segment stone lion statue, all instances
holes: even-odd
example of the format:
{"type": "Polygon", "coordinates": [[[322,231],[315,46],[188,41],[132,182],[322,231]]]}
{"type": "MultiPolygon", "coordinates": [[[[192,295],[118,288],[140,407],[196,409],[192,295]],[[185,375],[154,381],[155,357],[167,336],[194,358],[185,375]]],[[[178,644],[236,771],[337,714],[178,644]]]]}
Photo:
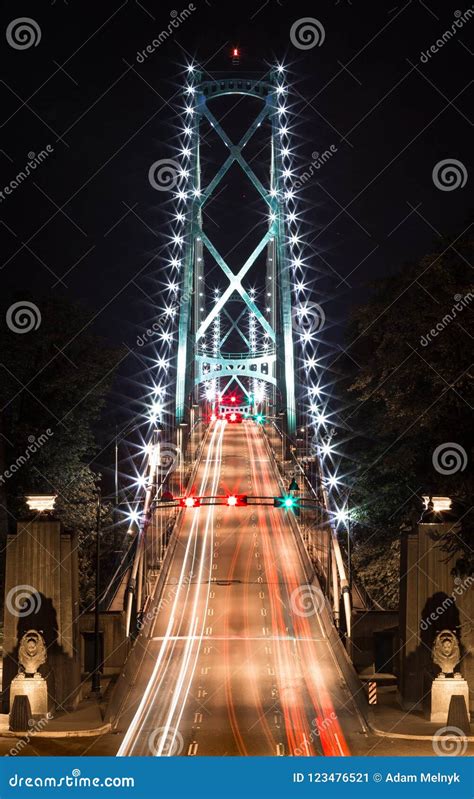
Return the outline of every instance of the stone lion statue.
{"type": "Polygon", "coordinates": [[[21,668],[26,674],[35,674],[40,666],[46,662],[46,647],[44,639],[41,633],[36,630],[29,630],[21,638],[19,646],[18,660],[21,668]]]}
{"type": "Polygon", "coordinates": [[[443,630],[436,635],[433,645],[432,658],[434,663],[440,667],[443,677],[448,674],[453,674],[456,666],[460,660],[460,647],[456,635],[450,630],[443,630]]]}

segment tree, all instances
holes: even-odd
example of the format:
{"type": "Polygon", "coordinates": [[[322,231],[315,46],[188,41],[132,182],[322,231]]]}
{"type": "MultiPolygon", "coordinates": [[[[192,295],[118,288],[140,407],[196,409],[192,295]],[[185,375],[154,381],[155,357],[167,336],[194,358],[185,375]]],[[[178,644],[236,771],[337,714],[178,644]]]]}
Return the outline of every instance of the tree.
{"type": "MultiPolygon", "coordinates": [[[[389,556],[401,522],[408,515],[421,513],[420,495],[451,496],[461,519],[461,535],[453,534],[444,541],[445,550],[456,553],[459,572],[471,572],[473,567],[472,546],[473,517],[470,506],[474,485],[474,475],[471,446],[473,440],[472,343],[474,335],[474,287],[472,267],[473,240],[466,238],[456,242],[441,240],[436,250],[416,263],[407,265],[397,274],[379,281],[369,302],[354,313],[350,330],[350,355],[359,366],[348,373],[347,386],[355,401],[346,418],[354,433],[349,448],[354,464],[352,498],[357,510],[355,562],[359,556],[364,563],[364,549],[375,546],[379,554],[387,553],[387,572],[393,565],[389,556]]],[[[377,580],[383,580],[383,561],[381,557],[377,580]]]]}
{"type": "Polygon", "coordinates": [[[49,493],[57,495],[55,512],[66,528],[75,530],[79,536],[81,595],[84,602],[90,599],[93,574],[92,554],[95,525],[96,490],[101,477],[89,466],[96,452],[95,427],[100,420],[122,352],[112,348],[90,332],[88,314],[82,309],[72,305],[63,298],[26,300],[23,293],[18,309],[11,298],[3,300],[0,331],[0,500],[4,514],[0,519],[0,536],[4,540],[8,530],[14,531],[16,519],[25,514],[25,493],[49,493]]]}

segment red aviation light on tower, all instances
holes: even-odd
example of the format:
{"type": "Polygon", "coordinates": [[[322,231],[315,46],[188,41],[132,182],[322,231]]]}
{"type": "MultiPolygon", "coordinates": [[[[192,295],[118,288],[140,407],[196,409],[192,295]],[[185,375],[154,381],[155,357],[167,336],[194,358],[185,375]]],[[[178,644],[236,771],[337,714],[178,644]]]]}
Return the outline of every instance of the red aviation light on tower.
{"type": "Polygon", "coordinates": [[[238,47],[233,47],[232,50],[232,64],[235,65],[239,65],[240,61],[240,51],[238,47]]]}
{"type": "Polygon", "coordinates": [[[231,398],[230,397],[232,403],[235,403],[236,402],[236,398],[235,395],[232,395],[231,398]]]}

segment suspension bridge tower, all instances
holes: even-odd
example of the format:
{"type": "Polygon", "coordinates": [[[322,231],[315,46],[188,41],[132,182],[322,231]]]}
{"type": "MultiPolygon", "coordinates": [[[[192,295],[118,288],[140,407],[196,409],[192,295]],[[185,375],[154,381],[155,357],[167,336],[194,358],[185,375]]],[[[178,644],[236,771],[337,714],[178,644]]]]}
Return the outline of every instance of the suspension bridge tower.
{"type": "Polygon", "coordinates": [[[272,408],[285,421],[287,435],[292,439],[296,430],[296,391],[292,287],[299,264],[294,252],[299,237],[289,229],[289,222],[297,216],[291,207],[293,193],[289,184],[290,172],[285,166],[287,125],[286,90],[278,67],[261,78],[238,72],[213,77],[189,66],[181,154],[184,161],[176,188],[177,220],[182,224],[174,242],[179,250],[180,294],[177,342],[175,413],[176,426],[187,421],[192,403],[209,403],[212,407],[225,406],[230,392],[237,392],[242,410],[260,407],[272,408]],[[253,197],[259,200],[249,234],[241,228],[240,213],[234,202],[232,214],[219,223],[219,242],[226,241],[226,224],[230,234],[239,228],[238,261],[231,265],[226,251],[214,239],[215,228],[213,205],[221,204],[227,177],[236,166],[241,171],[242,205],[246,204],[245,183],[253,185],[253,197]],[[240,118],[253,121],[237,139],[225,129],[223,97],[238,106],[240,118]],[[216,167],[216,158],[208,158],[209,149],[222,152],[222,162],[216,167]],[[246,251],[243,244],[250,239],[253,246],[246,251]]]}

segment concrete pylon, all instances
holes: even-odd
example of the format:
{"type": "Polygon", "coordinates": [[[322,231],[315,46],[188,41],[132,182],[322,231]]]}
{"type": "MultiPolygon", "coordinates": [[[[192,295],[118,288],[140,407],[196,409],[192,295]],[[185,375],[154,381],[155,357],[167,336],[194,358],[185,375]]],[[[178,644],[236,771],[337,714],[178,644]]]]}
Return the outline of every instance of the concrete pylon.
{"type": "Polygon", "coordinates": [[[65,710],[75,708],[80,683],[79,606],[77,540],[75,535],[64,532],[59,521],[49,519],[18,522],[16,534],[8,536],[6,554],[2,696],[3,712],[9,712],[9,685],[18,672],[18,644],[24,633],[32,629],[41,631],[47,650],[47,661],[40,669],[40,673],[47,679],[49,700],[52,707],[65,710]]]}
{"type": "Polygon", "coordinates": [[[450,555],[442,549],[442,538],[453,529],[453,522],[437,523],[420,523],[401,529],[400,612],[400,700],[403,707],[407,709],[416,706],[423,707],[428,713],[432,681],[440,671],[432,662],[432,646],[437,633],[446,628],[455,632],[459,641],[461,652],[460,671],[469,684],[471,700],[471,712],[473,708],[474,684],[474,630],[471,622],[474,609],[474,576],[457,576],[453,571],[457,555],[450,555]]]}

